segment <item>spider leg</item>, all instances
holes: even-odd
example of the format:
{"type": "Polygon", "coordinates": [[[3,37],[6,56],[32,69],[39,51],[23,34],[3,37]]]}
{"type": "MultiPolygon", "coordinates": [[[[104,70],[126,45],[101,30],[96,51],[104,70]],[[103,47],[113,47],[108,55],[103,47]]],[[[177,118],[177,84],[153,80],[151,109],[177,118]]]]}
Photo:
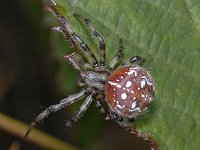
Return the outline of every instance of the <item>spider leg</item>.
{"type": "Polygon", "coordinates": [[[84,21],[85,23],[88,27],[91,32],[93,32],[94,36],[98,39],[99,43],[100,53],[100,66],[105,66],[105,53],[106,49],[104,39],[102,35],[98,32],[96,30],[92,23],[89,19],[85,18],[82,16],[78,14],[74,14],[74,16],[84,21]]]}
{"type": "Polygon", "coordinates": [[[110,111],[110,117],[111,119],[116,121],[120,123],[121,122],[123,121],[123,117],[120,116],[116,113],[112,111],[110,111]]]}
{"type": "Polygon", "coordinates": [[[63,27],[64,26],[60,26],[58,27],[53,27],[52,30],[55,31],[56,31],[62,34],[64,37],[65,38],[68,40],[72,47],[73,48],[77,50],[78,49],[75,41],[71,38],[70,39],[70,35],[67,33],[66,32],[63,27]]]}
{"type": "Polygon", "coordinates": [[[97,100],[95,103],[95,107],[99,109],[99,112],[103,113],[104,114],[105,114],[105,110],[99,101],[97,100]]]}
{"type": "Polygon", "coordinates": [[[98,108],[101,113],[105,114],[106,112],[105,108],[103,107],[101,103],[102,103],[105,98],[105,95],[103,94],[98,94],[96,97],[95,107],[98,108]]]}
{"type": "Polygon", "coordinates": [[[82,72],[85,70],[90,69],[93,67],[89,64],[84,62],[85,61],[80,61],[76,58],[78,57],[77,54],[78,56],[77,52],[73,52],[73,53],[69,55],[65,55],[64,58],[64,59],[69,61],[75,69],[80,70],[78,71],[82,72]]]}
{"type": "Polygon", "coordinates": [[[36,124],[37,123],[44,119],[45,118],[50,114],[59,110],[77,101],[86,95],[88,91],[88,89],[83,89],[82,91],[76,94],[70,96],[60,101],[60,103],[53,105],[52,105],[48,107],[38,115],[30,125],[30,126],[26,133],[24,138],[26,138],[29,134],[32,129],[36,124]]]}
{"type": "Polygon", "coordinates": [[[65,55],[64,58],[64,59],[69,61],[75,69],[80,70],[78,71],[82,71],[82,69],[78,61],[77,60],[75,54],[76,56],[76,52],[73,52],[73,53],[69,55],[65,55]]]}
{"type": "Polygon", "coordinates": [[[113,70],[113,69],[119,61],[123,53],[124,49],[122,39],[120,39],[119,42],[119,49],[117,53],[110,63],[109,65],[109,69],[110,71],[113,70]]]}
{"type": "MultiPolygon", "coordinates": [[[[69,61],[73,66],[74,68],[80,71],[81,71],[85,70],[81,67],[80,63],[81,64],[77,59],[77,54],[78,56],[77,52],[73,52],[73,53],[69,55],[65,55],[64,58],[64,59],[69,61]]],[[[63,29],[62,25],[61,27],[53,27],[52,30],[59,32],[68,40],[72,47],[72,48],[77,49],[78,49],[76,44],[74,40],[68,36],[63,29]]],[[[87,68],[92,68],[92,67],[91,65],[87,63],[87,68]]]]}
{"type": "Polygon", "coordinates": [[[96,100],[95,107],[99,109],[100,112],[106,115],[105,118],[105,120],[116,120],[111,114],[110,109],[109,111],[109,106],[103,102],[105,102],[105,95],[101,93],[96,96],[96,100]]]}
{"type": "Polygon", "coordinates": [[[66,125],[67,127],[71,127],[72,123],[76,122],[82,117],[84,113],[88,108],[92,102],[94,100],[92,98],[93,94],[89,95],[81,106],[79,111],[78,111],[74,117],[72,117],[72,119],[68,121],[67,121],[66,125]]]}
{"type": "Polygon", "coordinates": [[[134,56],[132,57],[131,57],[128,61],[123,64],[123,65],[127,65],[135,63],[142,64],[145,60],[145,59],[139,56],[134,56]]]}
{"type": "Polygon", "coordinates": [[[73,40],[71,41],[75,41],[75,44],[79,44],[75,47],[80,47],[80,48],[87,57],[92,61],[94,67],[98,67],[98,62],[95,56],[91,51],[87,45],[81,38],[79,35],[77,35],[71,27],[68,21],[65,17],[61,15],[57,9],[59,7],[55,1],[51,0],[51,4],[52,4],[51,8],[47,8],[48,10],[49,11],[60,21],[63,27],[63,32],[67,37],[71,37],[69,38],[73,40]]]}

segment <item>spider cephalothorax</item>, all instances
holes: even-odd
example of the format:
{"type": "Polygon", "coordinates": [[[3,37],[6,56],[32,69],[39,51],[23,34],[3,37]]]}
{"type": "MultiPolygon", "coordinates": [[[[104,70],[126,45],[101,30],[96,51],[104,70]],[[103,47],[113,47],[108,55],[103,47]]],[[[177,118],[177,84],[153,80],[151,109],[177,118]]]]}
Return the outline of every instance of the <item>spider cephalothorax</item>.
{"type": "Polygon", "coordinates": [[[98,40],[99,42],[100,56],[100,60],[98,61],[95,55],[91,52],[89,48],[81,38],[74,31],[71,27],[66,18],[61,15],[57,9],[57,4],[55,1],[51,0],[51,7],[48,7],[48,10],[53,13],[56,18],[60,21],[61,25],[60,27],[55,27],[52,29],[62,33],[68,40],[74,49],[76,51],[71,54],[63,57],[67,60],[72,64],[74,68],[80,71],[80,79],[78,80],[78,84],[83,87],[82,91],[76,94],[70,96],[62,100],[58,104],[52,105],[47,108],[35,118],[26,134],[27,137],[32,127],[38,122],[42,120],[50,114],[50,113],[55,112],[79,100],[84,97],[87,98],[81,106],[79,111],[72,119],[68,121],[66,125],[69,126],[80,118],[90,105],[93,100],[96,99],[96,106],[100,108],[101,112],[106,113],[107,119],[115,120],[121,125],[129,126],[129,121],[135,119],[140,115],[147,110],[147,108],[153,99],[154,91],[153,79],[147,70],[142,67],[138,65],[134,65],[133,63],[138,62],[141,64],[144,60],[144,59],[138,56],[134,56],[124,63],[118,66],[117,65],[123,53],[124,48],[123,47],[122,40],[120,40],[119,48],[118,52],[109,64],[109,66],[105,66],[105,44],[103,36],[99,33],[96,30],[89,20],[77,14],[74,16],[84,21],[86,25],[91,31],[98,40]],[[84,62],[80,62],[77,56],[82,56],[79,53],[78,49],[80,50],[91,60],[92,64],[84,62]],[[82,64],[88,64],[83,66],[82,64]]]}

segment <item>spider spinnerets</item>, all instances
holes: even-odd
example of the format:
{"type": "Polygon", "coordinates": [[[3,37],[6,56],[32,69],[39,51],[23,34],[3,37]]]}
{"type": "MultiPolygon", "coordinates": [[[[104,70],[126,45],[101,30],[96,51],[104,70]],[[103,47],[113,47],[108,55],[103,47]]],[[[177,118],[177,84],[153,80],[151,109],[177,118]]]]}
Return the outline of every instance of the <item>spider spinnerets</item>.
{"type": "Polygon", "coordinates": [[[154,93],[154,83],[152,77],[147,70],[142,67],[138,65],[134,65],[135,61],[141,63],[145,60],[139,56],[135,56],[131,57],[128,61],[116,67],[123,53],[124,49],[121,39],[118,52],[112,60],[109,65],[110,66],[105,66],[105,44],[103,36],[97,32],[95,28],[89,20],[77,14],[74,15],[84,22],[91,32],[92,32],[99,42],[100,56],[100,61],[98,61],[96,57],[85,43],[80,36],[76,34],[65,17],[60,14],[57,8],[57,4],[55,1],[51,0],[51,6],[47,9],[53,13],[56,18],[60,21],[61,25],[60,27],[54,27],[53,30],[57,31],[63,34],[75,50],[76,51],[71,54],[63,57],[67,60],[72,64],[74,68],[80,71],[81,80],[78,80],[78,84],[83,87],[82,91],[76,94],[68,96],[68,97],[62,100],[58,104],[52,105],[47,108],[37,116],[31,124],[25,136],[26,138],[29,133],[36,123],[42,120],[50,114],[50,113],[55,112],[79,100],[84,97],[87,97],[83,104],[80,106],[80,110],[76,113],[74,117],[65,124],[68,128],[72,123],[77,121],[83,114],[91,104],[94,98],[96,98],[96,105],[100,110],[101,112],[106,113],[108,119],[114,120],[121,125],[126,126],[130,126],[130,121],[136,118],[147,110],[147,108],[153,99],[154,93]],[[87,67],[83,67],[82,63],[76,58],[79,56],[78,49],[82,51],[92,62],[92,64],[87,63],[87,67]]]}

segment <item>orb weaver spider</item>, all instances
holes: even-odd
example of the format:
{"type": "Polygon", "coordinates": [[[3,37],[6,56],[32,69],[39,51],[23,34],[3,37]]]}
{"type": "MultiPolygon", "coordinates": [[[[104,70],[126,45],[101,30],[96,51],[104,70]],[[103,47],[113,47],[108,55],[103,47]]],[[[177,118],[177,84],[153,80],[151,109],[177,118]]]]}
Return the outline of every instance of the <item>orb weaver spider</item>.
{"type": "Polygon", "coordinates": [[[79,120],[95,98],[96,98],[96,107],[100,108],[100,112],[106,113],[106,119],[114,120],[123,126],[130,126],[130,122],[145,112],[147,108],[152,101],[154,96],[154,83],[152,77],[147,70],[139,65],[133,64],[138,61],[140,65],[145,60],[139,56],[132,56],[129,60],[122,64],[117,67],[117,65],[123,53],[124,49],[123,44],[121,38],[119,41],[119,49],[117,53],[112,60],[108,66],[105,65],[106,49],[105,42],[103,36],[98,32],[96,30],[89,19],[85,18],[78,14],[73,15],[83,21],[85,24],[98,40],[99,44],[100,56],[99,62],[96,57],[87,45],[80,36],[75,33],[68,21],[65,17],[61,15],[57,9],[57,4],[55,1],[51,0],[51,7],[48,7],[48,10],[58,19],[61,24],[61,27],[54,27],[53,30],[57,31],[63,34],[75,50],[76,51],[71,54],[63,57],[72,64],[74,68],[80,71],[81,80],[78,80],[78,84],[84,88],[77,94],[71,95],[66,98],[62,100],[57,104],[49,106],[37,116],[31,124],[29,129],[27,131],[25,137],[27,137],[31,130],[38,122],[42,120],[50,114],[68,106],[86,96],[86,99],[80,107],[80,109],[71,120],[69,120],[66,124],[67,127],[71,126],[71,124],[79,120]],[[88,68],[83,67],[77,58],[78,54],[80,56],[77,49],[79,49],[91,60],[92,64],[84,62],[88,68]]]}

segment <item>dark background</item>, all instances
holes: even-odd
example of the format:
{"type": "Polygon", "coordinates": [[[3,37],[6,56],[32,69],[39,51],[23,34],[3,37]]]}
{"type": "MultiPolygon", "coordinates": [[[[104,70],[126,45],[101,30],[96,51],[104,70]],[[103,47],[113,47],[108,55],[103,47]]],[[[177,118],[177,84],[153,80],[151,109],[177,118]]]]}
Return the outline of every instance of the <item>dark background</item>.
{"type": "MultiPolygon", "coordinates": [[[[50,31],[50,24],[48,24],[49,20],[47,21],[40,1],[32,0],[33,1],[21,0],[7,0],[1,2],[0,9],[0,112],[27,124],[31,122],[35,116],[43,110],[40,106],[48,106],[56,103],[61,99],[70,94],[78,92],[81,89],[75,85],[75,81],[79,73],[73,69],[68,63],[63,60],[63,50],[60,50],[59,42],[62,37],[57,34],[50,31]]],[[[103,115],[99,113],[97,109],[92,105],[81,120],[76,123],[70,130],[66,131],[64,123],[75,113],[81,103],[81,102],[66,109],[53,114],[37,126],[39,128],[46,132],[75,146],[82,149],[101,150],[117,150],[148,149],[148,143],[131,135],[116,123],[111,121],[105,121],[103,115]]],[[[20,141],[20,139],[10,133],[0,129],[0,150],[7,150],[14,141],[20,141]]],[[[25,141],[20,149],[41,149],[41,148],[25,141]]],[[[68,54],[70,50],[67,43],[65,49],[68,54]]]]}

